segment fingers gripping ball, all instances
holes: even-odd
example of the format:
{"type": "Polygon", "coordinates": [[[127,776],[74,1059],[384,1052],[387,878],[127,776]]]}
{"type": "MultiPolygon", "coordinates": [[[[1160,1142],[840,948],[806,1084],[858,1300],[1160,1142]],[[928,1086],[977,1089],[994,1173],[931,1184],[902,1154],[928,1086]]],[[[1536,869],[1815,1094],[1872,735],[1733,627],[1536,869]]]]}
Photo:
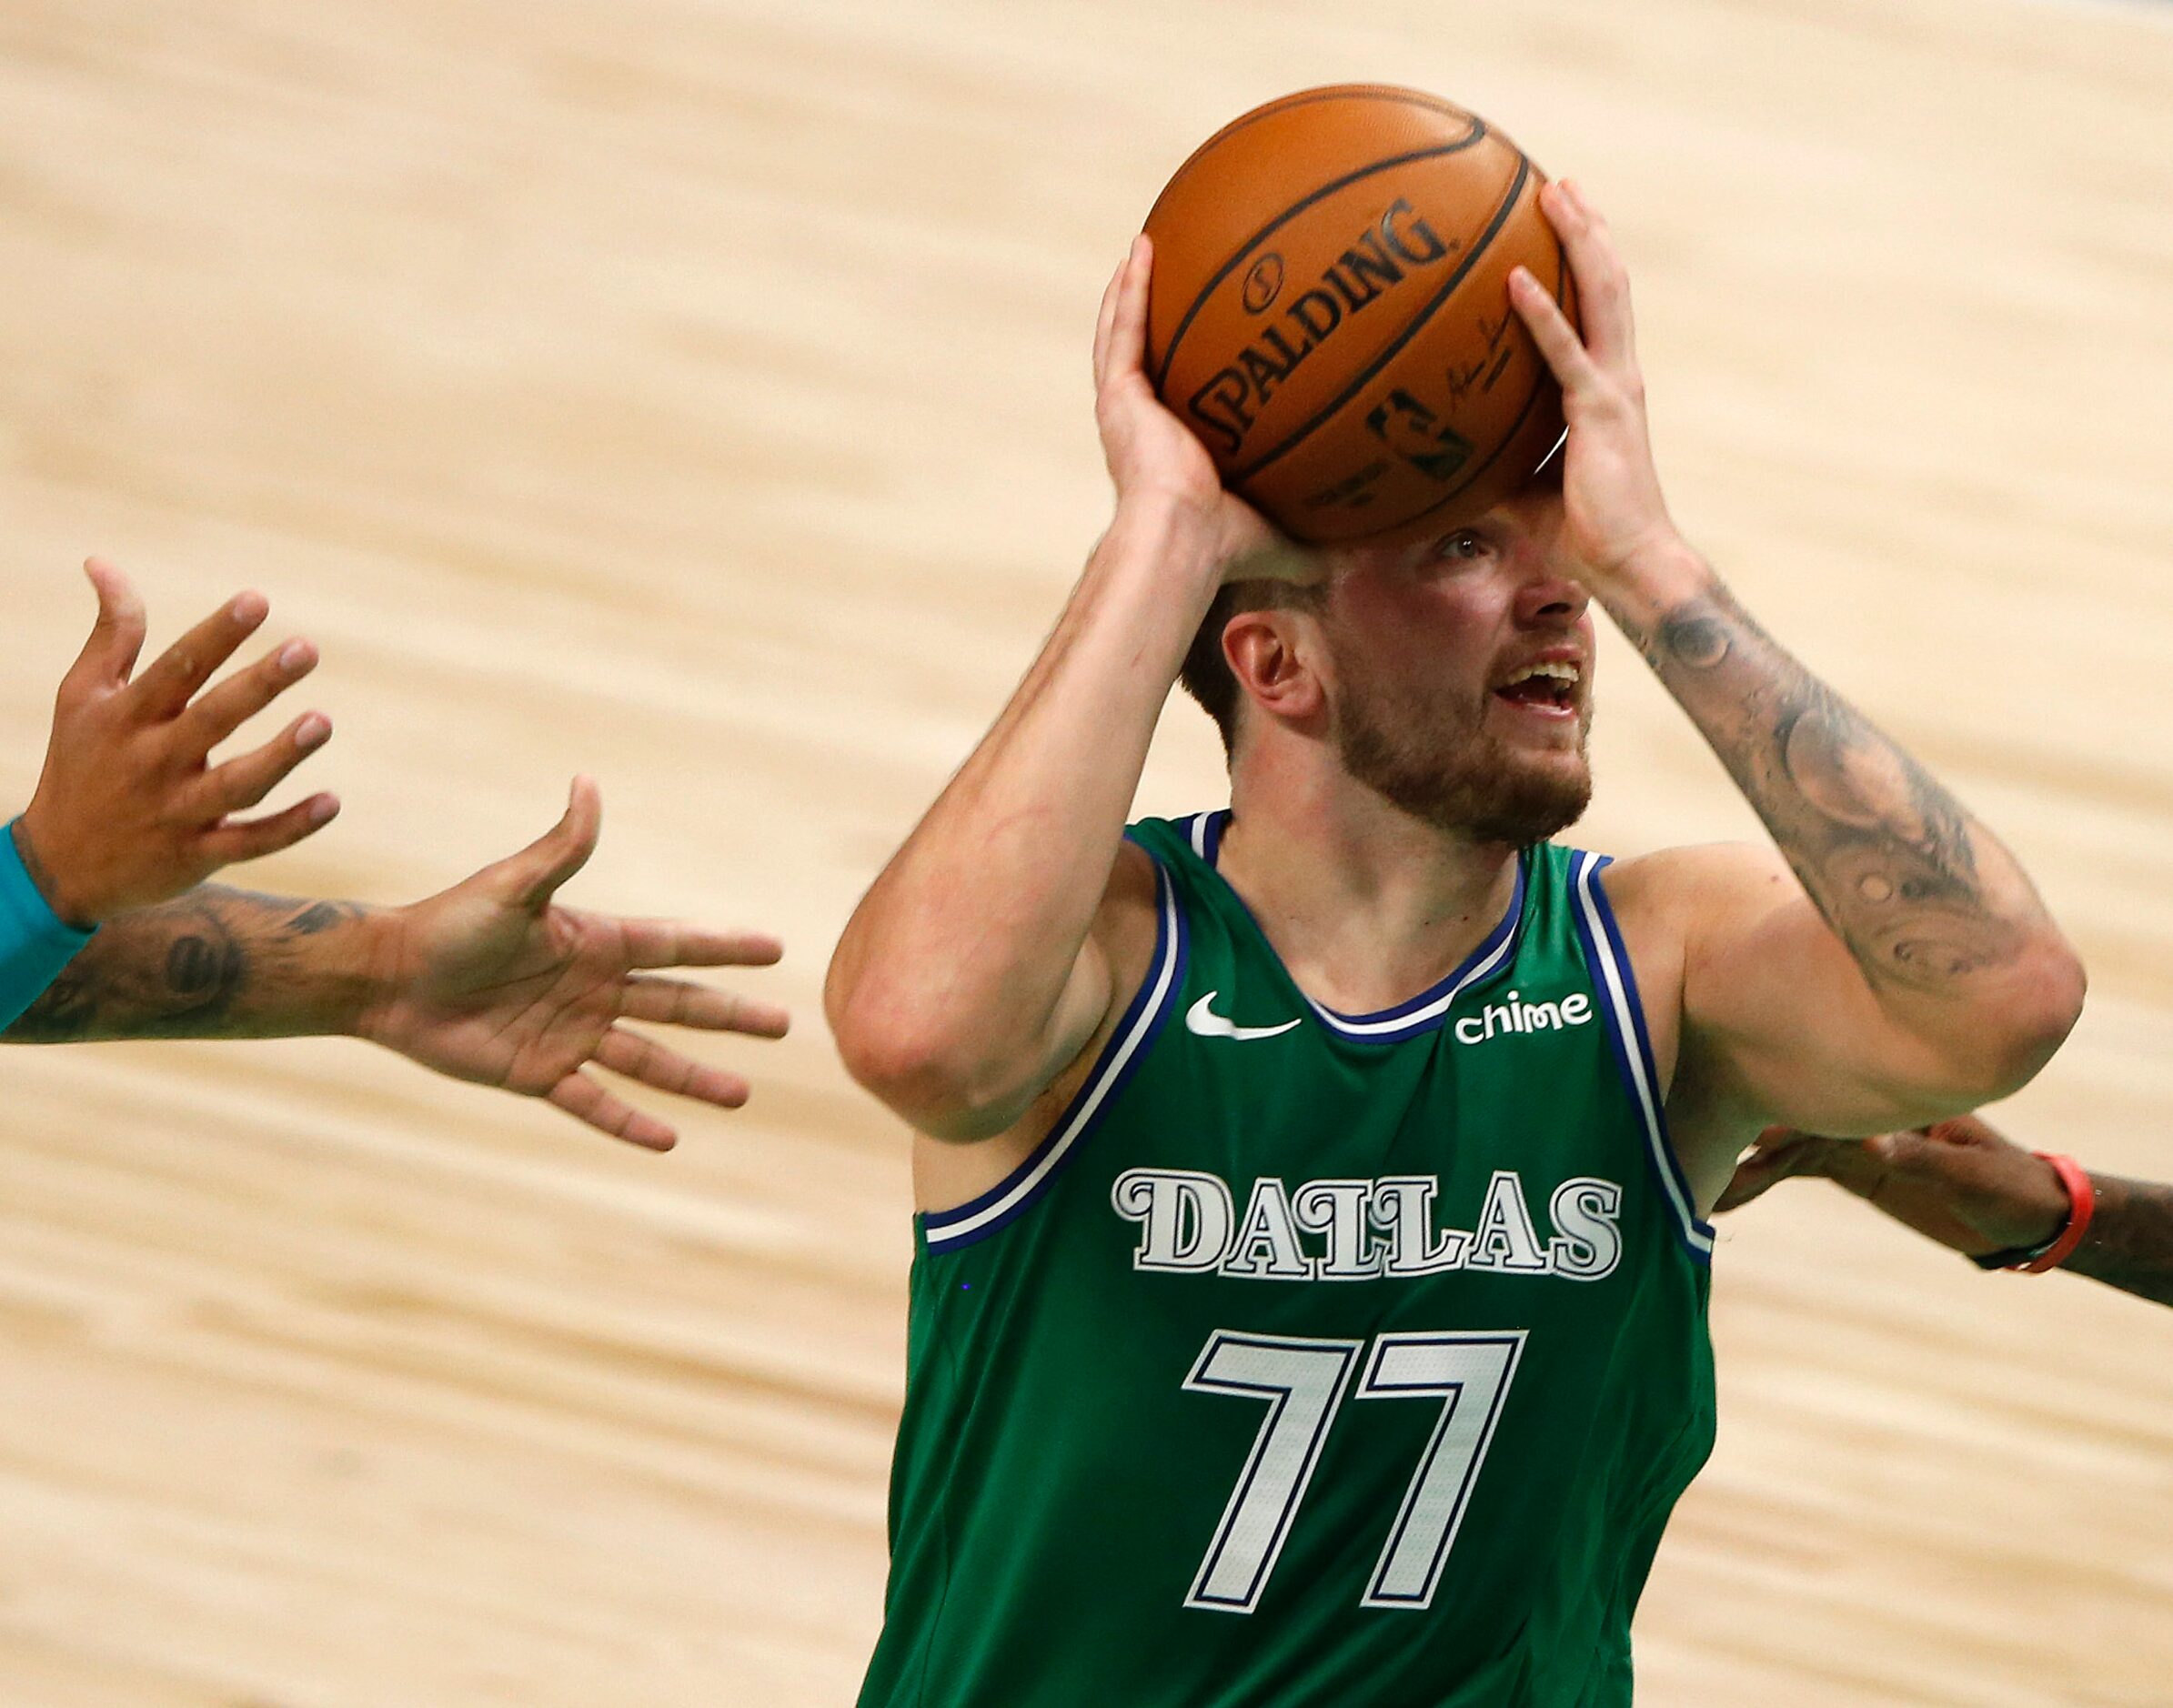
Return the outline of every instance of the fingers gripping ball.
{"type": "Polygon", "coordinates": [[[1576,316],[1574,288],[1560,245],[1537,204],[1544,176],[1505,137],[1474,115],[1431,95],[1385,85],[1339,85],[1289,95],[1239,118],[1201,146],[1167,184],[1145,222],[1156,258],[1149,308],[1147,370],[1163,401],[1207,446],[1225,483],[1293,538],[1313,543],[1451,529],[1475,518],[1525,480],[1558,444],[1563,429],[1559,390],[1506,296],[1509,272],[1522,263],[1576,316]]]}

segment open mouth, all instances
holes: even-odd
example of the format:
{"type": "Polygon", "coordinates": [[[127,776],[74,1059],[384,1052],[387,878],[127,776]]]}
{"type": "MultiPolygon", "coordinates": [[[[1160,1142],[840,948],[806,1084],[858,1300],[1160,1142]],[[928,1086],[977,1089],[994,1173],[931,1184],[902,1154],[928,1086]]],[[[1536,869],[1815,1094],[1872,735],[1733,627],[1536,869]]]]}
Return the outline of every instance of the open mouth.
{"type": "Polygon", "coordinates": [[[1518,708],[1567,714],[1574,711],[1582,674],[1579,666],[1566,661],[1546,661],[1525,666],[1493,691],[1496,697],[1518,708]]]}

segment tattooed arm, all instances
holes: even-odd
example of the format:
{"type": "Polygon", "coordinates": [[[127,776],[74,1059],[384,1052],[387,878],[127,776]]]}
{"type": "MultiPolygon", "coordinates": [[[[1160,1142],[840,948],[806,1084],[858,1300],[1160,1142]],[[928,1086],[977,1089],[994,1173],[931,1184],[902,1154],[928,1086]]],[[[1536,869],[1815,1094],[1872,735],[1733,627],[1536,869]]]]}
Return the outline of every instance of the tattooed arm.
{"type": "MultiPolygon", "coordinates": [[[[1828,1177],[1924,1236],[1970,1256],[2043,1247],[2065,1226],[2069,1210],[2068,1195],[2050,1164],[1974,1116],[1967,1116],[1856,1142],[1776,1128],[1762,1135],[1755,1150],[1742,1161],[1718,1208],[1728,1211],[1748,1202],[1782,1180],[1799,1175],[1828,1177]]],[[[2062,1267],[2157,1302],[2173,1306],[2173,1186],[2091,1173],[2097,1205],[2081,1243],[2062,1267]]]]}
{"type": "Polygon", "coordinates": [[[623,1025],[634,1020],[777,1038],[787,1029],[782,1009],[644,970],[775,962],[781,949],[767,933],[709,930],[669,920],[623,919],[557,906],[555,892],[588,861],[599,835],[600,808],[594,783],[578,779],[561,822],[536,842],[437,896],[401,909],[281,899],[211,887],[114,918],[4,1036],[12,1042],[52,1042],[126,1038],[210,1039],[343,1033],[366,1038],[449,1076],[540,1097],[611,1135],[650,1149],[669,1149],[677,1137],[669,1124],[626,1102],[592,1077],[599,1066],[659,1090],[729,1108],[745,1102],[749,1088],[739,1074],[700,1065],[623,1025]]]}
{"type": "Polygon", "coordinates": [[[124,1039],[260,1038],[352,1032],[370,1002],[374,929],[382,930],[385,915],[350,902],[294,900],[206,884],[166,903],[125,912],[110,919],[38,1000],[0,1036],[9,1042],[49,1043],[124,1039]]]}
{"type": "Polygon", "coordinates": [[[2011,1093],[2040,1069],[2072,1025],[2082,1000],[2082,970],[2019,866],[1999,841],[1922,767],[1766,635],[1705,566],[1685,554],[1679,578],[1611,597],[1608,607],[1714,749],[1773,837],[1774,848],[1682,849],[1636,863],[1621,888],[1670,902],[1682,948],[1680,1095],[1732,1133],[1776,1120],[1831,1132],[1870,1132],[1924,1123],[2011,1093]]]}
{"type": "Polygon", "coordinates": [[[1574,268],[1584,321],[1582,337],[1527,272],[1513,278],[1513,299],[1563,385],[1568,425],[1559,556],[1606,608],[1705,737],[1770,831],[1776,849],[1686,849],[1625,864],[1607,885],[1620,912],[1664,917],[1676,1011],[1670,1110],[1704,1198],[1716,1191],[1741,1141],[1770,1120],[1828,1132],[1862,1133],[1916,1125],[2007,1094],[2043,1065],[2080,1011],[2082,969],[2012,857],[1934,778],[1765,634],[1674,528],[1652,460],[1625,275],[1602,222],[1573,187],[1554,185],[1543,198],[1574,268]]]}

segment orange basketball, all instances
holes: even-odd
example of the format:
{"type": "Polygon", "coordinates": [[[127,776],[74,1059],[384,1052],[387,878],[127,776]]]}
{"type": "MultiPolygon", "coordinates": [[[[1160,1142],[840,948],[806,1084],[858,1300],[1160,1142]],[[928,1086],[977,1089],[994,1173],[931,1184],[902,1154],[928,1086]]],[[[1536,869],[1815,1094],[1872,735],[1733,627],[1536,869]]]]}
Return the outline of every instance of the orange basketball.
{"type": "Polygon", "coordinates": [[[1160,396],[1207,445],[1226,484],[1295,538],[1318,543],[1451,530],[1474,519],[1524,482],[1558,444],[1563,428],[1559,391],[1507,297],[1507,275],[1521,262],[1576,316],[1573,283],[1558,241],[1537,205],[1544,176],[1511,141],[1477,116],[1434,96],[1388,85],[1356,85],[1303,91],[1257,108],[1220,131],[1186,161],[1162,192],[1145,223],[1155,247],[1146,361],[1160,396]]]}

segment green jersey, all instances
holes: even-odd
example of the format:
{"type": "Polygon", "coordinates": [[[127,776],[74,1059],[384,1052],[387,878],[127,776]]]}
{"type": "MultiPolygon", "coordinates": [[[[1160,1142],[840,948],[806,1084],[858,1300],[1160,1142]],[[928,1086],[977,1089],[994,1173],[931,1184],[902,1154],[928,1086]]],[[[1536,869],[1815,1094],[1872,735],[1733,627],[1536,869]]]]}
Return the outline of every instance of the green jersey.
{"type": "Polygon", "coordinates": [[[892,1474],[890,1588],[860,1708],[1595,1708],[1631,1702],[1629,1621],[1666,1515],[1711,1449],[1715,1398],[1705,1316],[1711,1243],[1670,1148],[1633,976],[1591,854],[1543,844],[1524,853],[1509,912],[1461,969],[1418,998],[1371,1016],[1328,1011],[1299,990],[1214,862],[1225,813],[1132,828],[1156,865],[1160,929],[1152,967],[1090,1076],[1041,1146],[1001,1185],[958,1209],[920,1217],[911,1285],[908,1389],[892,1474]]]}

